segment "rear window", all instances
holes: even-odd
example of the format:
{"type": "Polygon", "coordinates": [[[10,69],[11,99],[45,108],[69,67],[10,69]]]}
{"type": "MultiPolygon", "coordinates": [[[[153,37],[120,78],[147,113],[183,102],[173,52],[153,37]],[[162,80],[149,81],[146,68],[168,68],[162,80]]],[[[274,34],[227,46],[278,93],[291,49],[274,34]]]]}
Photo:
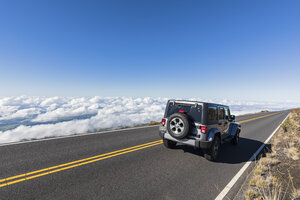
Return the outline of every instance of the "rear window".
{"type": "Polygon", "coordinates": [[[181,110],[183,110],[185,114],[187,114],[192,120],[197,122],[201,122],[202,105],[196,105],[198,106],[187,104],[169,103],[169,104],[166,110],[165,116],[166,118],[175,113],[177,113],[181,110]]]}

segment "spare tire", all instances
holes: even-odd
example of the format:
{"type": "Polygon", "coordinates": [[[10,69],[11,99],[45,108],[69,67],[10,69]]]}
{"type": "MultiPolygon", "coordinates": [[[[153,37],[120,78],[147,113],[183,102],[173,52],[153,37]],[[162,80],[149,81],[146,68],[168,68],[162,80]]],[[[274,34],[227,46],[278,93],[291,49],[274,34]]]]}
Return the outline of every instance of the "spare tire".
{"type": "Polygon", "coordinates": [[[167,129],[170,135],[177,139],[182,139],[186,137],[189,133],[191,125],[190,126],[190,121],[187,115],[183,113],[173,113],[169,118],[167,124],[167,129]]]}

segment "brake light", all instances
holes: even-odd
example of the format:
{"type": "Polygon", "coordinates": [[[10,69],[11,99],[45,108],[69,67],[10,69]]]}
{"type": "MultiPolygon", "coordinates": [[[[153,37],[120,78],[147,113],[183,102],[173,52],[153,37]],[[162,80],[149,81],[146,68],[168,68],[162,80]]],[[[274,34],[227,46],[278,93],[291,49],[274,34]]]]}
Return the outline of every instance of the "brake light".
{"type": "Polygon", "coordinates": [[[183,110],[179,110],[179,113],[184,113],[184,111],[183,110]]]}
{"type": "Polygon", "coordinates": [[[204,133],[205,134],[207,130],[207,127],[206,126],[202,126],[200,127],[201,133],[204,133]]]}
{"type": "Polygon", "coordinates": [[[162,125],[165,126],[166,120],[164,117],[161,122],[162,125]]]}

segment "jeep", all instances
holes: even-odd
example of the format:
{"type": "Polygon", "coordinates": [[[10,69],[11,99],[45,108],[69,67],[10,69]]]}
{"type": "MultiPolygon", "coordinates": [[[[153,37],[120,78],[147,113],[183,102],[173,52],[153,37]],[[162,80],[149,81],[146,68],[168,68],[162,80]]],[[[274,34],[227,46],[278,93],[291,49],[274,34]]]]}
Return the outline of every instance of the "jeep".
{"type": "Polygon", "coordinates": [[[205,158],[211,161],[215,161],[219,154],[221,144],[230,141],[232,145],[237,145],[239,141],[239,136],[241,129],[241,125],[235,122],[235,116],[230,114],[230,110],[228,106],[219,104],[195,101],[177,100],[169,100],[167,103],[164,116],[159,127],[159,134],[163,140],[163,144],[168,148],[175,148],[176,144],[179,143],[189,145],[202,150],[205,158]]]}

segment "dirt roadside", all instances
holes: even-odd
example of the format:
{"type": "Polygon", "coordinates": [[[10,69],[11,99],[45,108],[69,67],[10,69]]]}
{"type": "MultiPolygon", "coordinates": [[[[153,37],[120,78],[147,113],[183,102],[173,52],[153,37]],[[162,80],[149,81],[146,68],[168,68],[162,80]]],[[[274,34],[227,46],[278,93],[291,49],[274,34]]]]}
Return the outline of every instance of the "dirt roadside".
{"type": "Polygon", "coordinates": [[[279,130],[265,150],[256,161],[252,171],[249,175],[241,189],[238,199],[254,200],[286,200],[295,199],[300,200],[300,123],[300,109],[292,110],[288,118],[281,126],[279,130]]]}

